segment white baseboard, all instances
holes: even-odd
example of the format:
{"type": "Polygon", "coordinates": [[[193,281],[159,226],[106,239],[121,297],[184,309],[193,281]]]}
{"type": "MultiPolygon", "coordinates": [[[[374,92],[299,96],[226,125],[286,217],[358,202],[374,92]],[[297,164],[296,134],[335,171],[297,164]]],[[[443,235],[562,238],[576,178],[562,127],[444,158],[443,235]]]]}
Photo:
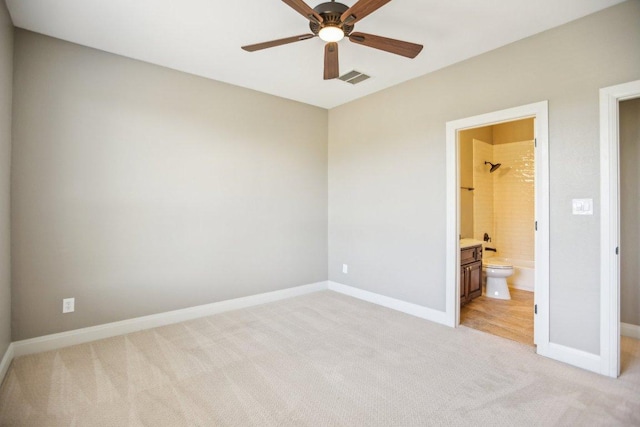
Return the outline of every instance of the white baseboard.
{"type": "Polygon", "coordinates": [[[357,288],[331,281],[328,281],[328,289],[340,293],[369,302],[395,310],[437,323],[447,325],[447,317],[445,312],[436,310],[430,308],[399,300],[357,288]]]}
{"type": "MultiPolygon", "coordinates": [[[[445,312],[407,302],[331,281],[325,281],[312,284],[198,306],[91,327],[14,342],[10,344],[0,363],[0,383],[1,383],[14,357],[51,350],[171,324],[238,309],[259,305],[328,289],[340,293],[437,323],[447,325],[447,317],[445,312]]],[[[601,356],[553,343],[549,343],[542,352],[540,346],[538,350],[541,355],[600,374],[601,356]]],[[[621,323],[622,335],[640,339],[640,326],[621,323]]]]}
{"type": "Polygon", "coordinates": [[[626,323],[621,323],[621,335],[624,336],[633,338],[638,339],[640,339],[640,326],[626,323]]]}
{"type": "Polygon", "coordinates": [[[538,354],[559,361],[596,373],[601,373],[601,357],[595,354],[553,343],[549,343],[542,352],[540,346],[538,349],[538,354]]]}
{"type": "Polygon", "coordinates": [[[12,343],[12,357],[18,357],[24,355],[47,351],[138,331],[185,321],[229,311],[254,306],[328,289],[328,283],[324,281],[311,284],[260,294],[208,304],[136,318],[85,328],[18,341],[12,343]]]}
{"type": "Polygon", "coordinates": [[[529,286],[524,286],[522,285],[509,283],[509,288],[531,292],[534,292],[534,289],[529,286]]]}
{"type": "Polygon", "coordinates": [[[0,385],[3,381],[11,363],[14,357],[14,344],[10,343],[0,363],[0,385]]]}

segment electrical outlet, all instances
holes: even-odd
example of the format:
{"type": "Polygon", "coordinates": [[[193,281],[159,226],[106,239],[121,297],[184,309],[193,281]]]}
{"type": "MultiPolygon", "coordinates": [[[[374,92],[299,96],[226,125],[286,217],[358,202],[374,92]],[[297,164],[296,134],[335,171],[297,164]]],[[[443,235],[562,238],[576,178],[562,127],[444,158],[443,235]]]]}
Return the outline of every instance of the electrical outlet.
{"type": "Polygon", "coordinates": [[[75,310],[75,298],[66,298],[64,299],[63,300],[63,308],[62,312],[64,313],[68,313],[76,311],[75,310]]]}
{"type": "Polygon", "coordinates": [[[344,274],[348,274],[348,266],[347,264],[343,264],[342,269],[342,271],[344,274]]]}

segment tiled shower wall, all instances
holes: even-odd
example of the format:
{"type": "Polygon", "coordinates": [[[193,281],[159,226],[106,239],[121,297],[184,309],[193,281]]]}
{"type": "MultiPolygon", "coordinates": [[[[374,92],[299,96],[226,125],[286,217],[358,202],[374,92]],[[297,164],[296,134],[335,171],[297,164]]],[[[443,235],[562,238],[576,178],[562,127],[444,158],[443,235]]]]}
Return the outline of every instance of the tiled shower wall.
{"type": "Polygon", "coordinates": [[[535,206],[534,171],[534,141],[528,141],[491,145],[474,139],[474,232],[474,237],[481,240],[486,231],[493,238],[490,246],[498,248],[498,256],[517,259],[534,260],[534,218],[535,206]],[[484,165],[484,160],[503,165],[493,173],[489,173],[490,165],[484,165]]]}
{"type": "Polygon", "coordinates": [[[495,241],[501,256],[515,259],[534,260],[534,223],[535,219],[534,158],[534,141],[525,141],[494,145],[494,160],[502,164],[501,168],[493,173],[494,177],[494,227],[495,241]]]}

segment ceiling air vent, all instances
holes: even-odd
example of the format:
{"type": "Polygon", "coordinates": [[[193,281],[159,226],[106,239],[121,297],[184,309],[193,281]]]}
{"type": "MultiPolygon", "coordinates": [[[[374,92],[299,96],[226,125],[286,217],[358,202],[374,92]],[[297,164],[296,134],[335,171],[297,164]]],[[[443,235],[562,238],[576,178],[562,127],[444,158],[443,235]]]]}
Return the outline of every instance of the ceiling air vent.
{"type": "Polygon", "coordinates": [[[366,80],[370,78],[371,77],[367,75],[358,71],[353,70],[339,77],[339,79],[346,82],[354,85],[366,80]]]}

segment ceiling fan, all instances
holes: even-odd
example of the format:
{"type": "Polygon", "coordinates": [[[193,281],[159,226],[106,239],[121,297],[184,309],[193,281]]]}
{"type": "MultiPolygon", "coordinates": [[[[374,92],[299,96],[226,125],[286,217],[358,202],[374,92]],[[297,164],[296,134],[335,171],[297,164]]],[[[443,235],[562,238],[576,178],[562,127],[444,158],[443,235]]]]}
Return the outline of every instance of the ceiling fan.
{"type": "Polygon", "coordinates": [[[317,36],[325,42],[324,75],[325,80],[333,79],[339,77],[338,48],[338,42],[347,36],[351,42],[414,59],[422,51],[422,45],[359,32],[353,32],[354,24],[392,0],[359,0],[351,7],[334,1],[322,3],[312,9],[302,0],[281,0],[309,20],[310,33],[241,47],[246,51],[252,52],[291,43],[310,39],[317,36]]]}

